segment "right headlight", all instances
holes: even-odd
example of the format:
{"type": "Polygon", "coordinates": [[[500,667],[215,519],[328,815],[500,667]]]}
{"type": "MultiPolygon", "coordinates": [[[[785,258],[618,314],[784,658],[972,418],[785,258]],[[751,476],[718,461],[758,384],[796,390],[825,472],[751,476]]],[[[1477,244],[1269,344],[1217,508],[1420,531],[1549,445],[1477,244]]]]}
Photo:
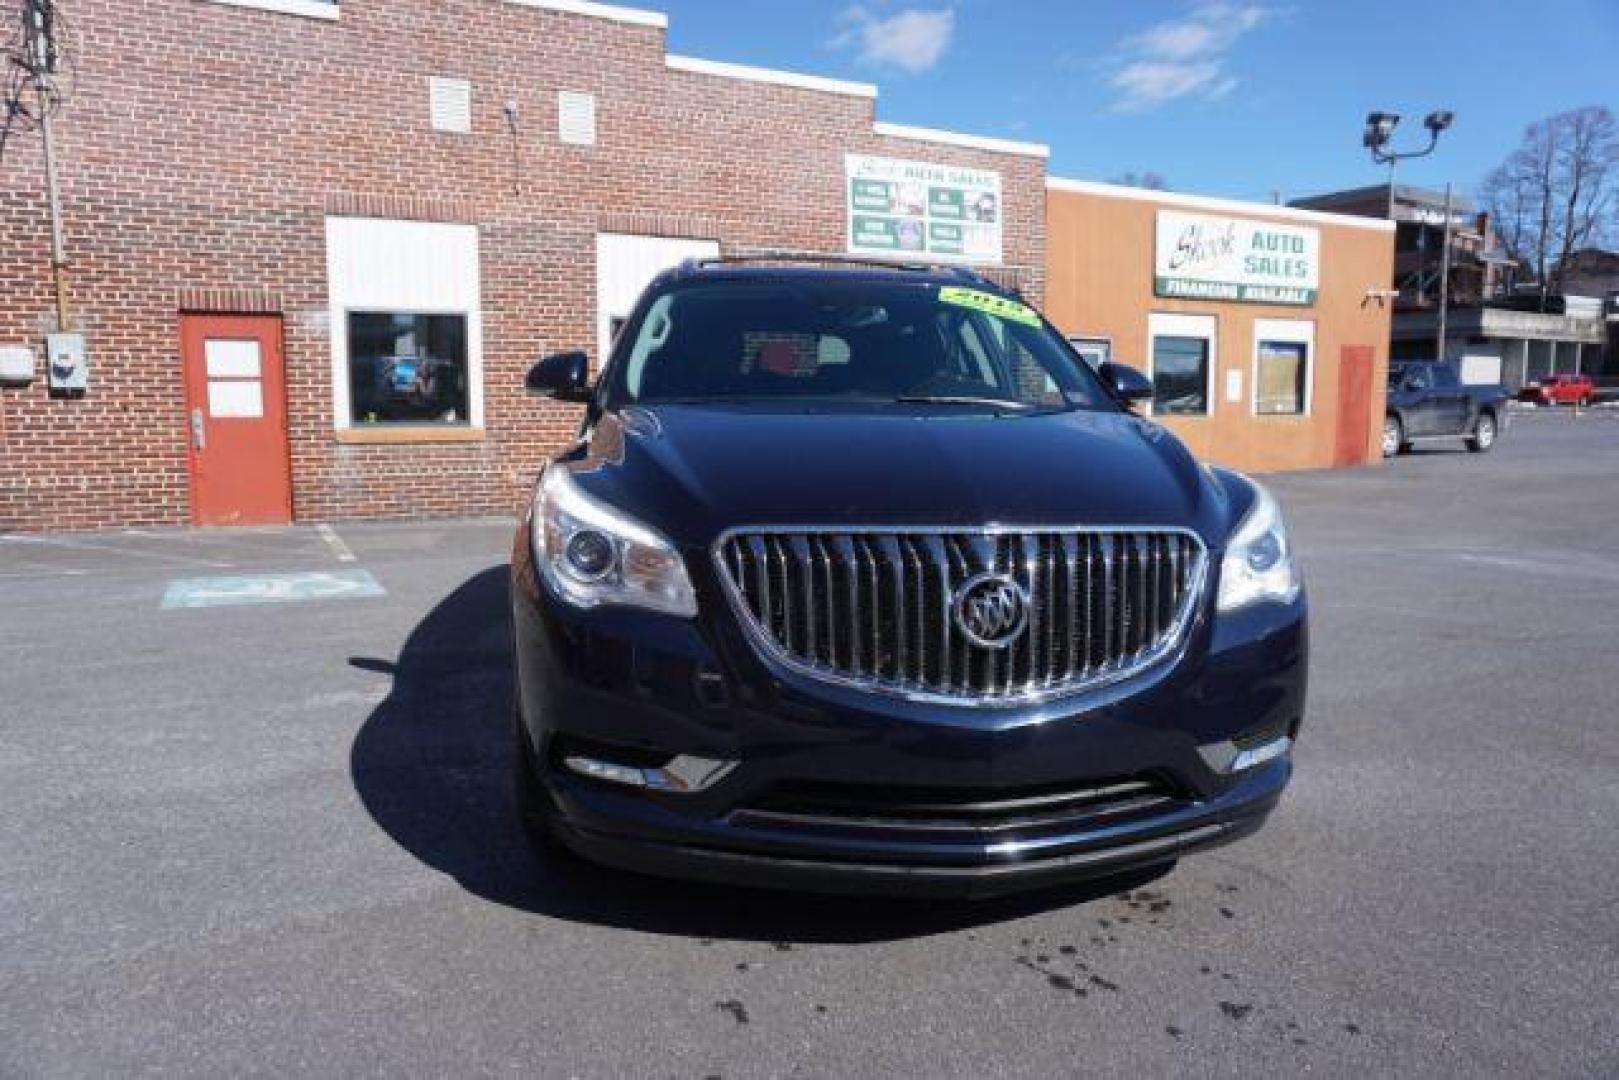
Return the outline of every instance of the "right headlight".
{"type": "Polygon", "coordinates": [[[695,594],[681,554],[668,539],[617,509],[583,492],[563,465],[551,465],[543,474],[536,492],[532,524],[532,538],[536,564],[542,577],[555,593],[578,608],[614,605],[637,607],[681,617],[695,617],[698,609],[695,594]]]}
{"type": "Polygon", "coordinates": [[[1229,539],[1222,565],[1217,607],[1222,612],[1234,611],[1264,602],[1292,603],[1302,591],[1302,581],[1279,505],[1271,494],[1259,484],[1249,481],[1255,491],[1255,502],[1229,539]]]}

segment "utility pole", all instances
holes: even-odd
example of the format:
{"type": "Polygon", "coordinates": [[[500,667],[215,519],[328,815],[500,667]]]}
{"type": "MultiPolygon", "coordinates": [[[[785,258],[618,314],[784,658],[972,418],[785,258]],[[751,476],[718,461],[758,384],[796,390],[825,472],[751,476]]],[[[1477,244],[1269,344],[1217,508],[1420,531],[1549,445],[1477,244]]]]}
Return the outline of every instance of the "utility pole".
{"type": "Polygon", "coordinates": [[[24,0],[25,38],[29,47],[27,61],[34,89],[37,95],[45,166],[51,237],[51,255],[58,333],[67,333],[71,330],[68,294],[68,269],[52,118],[57,102],[55,79],[58,55],[53,0],[24,0]]]}
{"type": "Polygon", "coordinates": [[[1445,195],[1443,241],[1442,246],[1437,348],[1436,359],[1442,361],[1446,359],[1448,330],[1448,311],[1453,219],[1453,185],[1447,182],[1445,195]]]}

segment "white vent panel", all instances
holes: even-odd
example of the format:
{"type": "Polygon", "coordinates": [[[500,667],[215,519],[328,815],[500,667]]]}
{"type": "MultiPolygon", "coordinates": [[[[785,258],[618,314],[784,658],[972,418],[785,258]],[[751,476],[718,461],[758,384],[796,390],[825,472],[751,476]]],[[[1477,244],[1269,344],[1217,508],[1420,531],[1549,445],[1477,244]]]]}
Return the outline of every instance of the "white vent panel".
{"type": "Polygon", "coordinates": [[[597,140],[597,105],[595,96],[587,93],[563,91],[558,94],[559,138],[564,145],[593,146],[597,140]]]}
{"type": "Polygon", "coordinates": [[[470,81],[459,79],[432,77],[430,81],[430,109],[432,126],[435,131],[462,134],[471,133],[472,88],[470,81]]]}

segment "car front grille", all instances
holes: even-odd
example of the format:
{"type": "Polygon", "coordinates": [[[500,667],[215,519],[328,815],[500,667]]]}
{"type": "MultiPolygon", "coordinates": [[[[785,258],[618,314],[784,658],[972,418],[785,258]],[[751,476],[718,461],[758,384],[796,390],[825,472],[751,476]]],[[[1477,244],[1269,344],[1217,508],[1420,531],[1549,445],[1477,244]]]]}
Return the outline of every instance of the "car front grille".
{"type": "Polygon", "coordinates": [[[1089,827],[1159,814],[1185,803],[1165,781],[1149,776],[1076,784],[1020,789],[942,789],[822,783],[788,783],[771,788],[738,812],[755,822],[835,825],[845,827],[958,829],[985,833],[1014,832],[1059,825],[1066,828],[1089,827]]]}
{"type": "Polygon", "coordinates": [[[731,597],[756,644],[787,666],[816,677],[885,692],[971,704],[1004,704],[1067,694],[1117,681],[1151,667],[1173,653],[1185,636],[1205,573],[1206,549],[1193,533],[1177,530],[958,530],[912,529],[853,531],[763,529],[729,532],[715,549],[731,597]],[[985,577],[1017,584],[1027,616],[1021,631],[992,647],[970,636],[956,611],[963,592],[985,577]]]}
{"type": "MultiPolygon", "coordinates": [[[[1049,844],[1061,848],[1086,843],[1086,836],[1149,826],[1190,806],[1189,800],[1167,780],[1151,775],[1096,781],[1017,788],[927,788],[826,783],[782,782],[761,792],[729,815],[728,822],[734,827],[849,845],[881,845],[887,861],[933,861],[975,863],[998,854],[1010,854],[1049,844]],[[913,844],[929,845],[925,856],[893,846],[913,844]]],[[[841,858],[848,861],[857,857],[847,848],[841,858]]]]}

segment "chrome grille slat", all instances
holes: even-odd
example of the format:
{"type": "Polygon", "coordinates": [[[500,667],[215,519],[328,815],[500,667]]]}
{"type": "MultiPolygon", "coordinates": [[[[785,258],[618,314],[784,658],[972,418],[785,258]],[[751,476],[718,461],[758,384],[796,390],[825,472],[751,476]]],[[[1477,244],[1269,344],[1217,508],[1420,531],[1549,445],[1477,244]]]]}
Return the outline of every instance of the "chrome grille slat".
{"type": "Polygon", "coordinates": [[[1019,536],[1018,542],[1022,550],[1022,561],[1029,579],[1030,603],[1028,631],[1024,639],[1027,644],[1022,684],[1026,691],[1036,686],[1037,674],[1045,648],[1049,615],[1045,608],[1050,602],[1049,582],[1045,579],[1041,538],[1037,536],[1019,536]]]}
{"type": "Polygon", "coordinates": [[[862,558],[862,583],[869,581],[869,586],[864,591],[869,619],[870,635],[867,639],[869,662],[869,675],[880,678],[883,652],[881,646],[882,641],[880,591],[881,586],[877,555],[871,545],[870,538],[862,536],[856,542],[862,558]]]}
{"type": "Polygon", "coordinates": [[[905,614],[913,630],[910,639],[913,643],[909,656],[910,662],[906,678],[911,685],[922,685],[925,680],[927,641],[926,626],[927,599],[925,595],[925,575],[923,567],[923,558],[913,538],[906,537],[901,546],[906,558],[906,578],[908,603],[905,614]]]}
{"type": "MultiPolygon", "coordinates": [[[[963,547],[956,537],[946,536],[943,541],[950,569],[950,584],[951,596],[947,597],[945,611],[949,613],[954,590],[958,584],[970,576],[970,566],[963,552],[963,547]]],[[[969,674],[971,667],[970,645],[964,641],[961,648],[955,650],[949,681],[960,695],[968,695],[970,686],[969,674]]]]}
{"type": "Polygon", "coordinates": [[[770,584],[770,573],[763,540],[755,536],[735,545],[739,553],[746,550],[747,557],[751,559],[754,579],[753,587],[756,598],[761,625],[768,627],[774,627],[774,607],[770,584]]]}
{"type": "MultiPolygon", "coordinates": [[[[1066,632],[1063,636],[1063,658],[1062,669],[1071,672],[1076,670],[1077,645],[1080,637],[1076,631],[1079,594],[1079,577],[1077,564],[1079,545],[1072,533],[1061,536],[1063,560],[1064,602],[1064,625],[1066,632]]],[[[1047,686],[1053,685],[1053,679],[1048,681],[1047,686]]]]}
{"type": "Polygon", "coordinates": [[[796,652],[796,618],[792,599],[797,591],[793,586],[787,563],[786,545],[780,538],[771,538],[766,542],[772,547],[775,567],[780,571],[782,586],[780,593],[782,600],[782,620],[780,634],[789,652],[796,652]]]}
{"type": "Polygon", "coordinates": [[[891,601],[889,609],[893,616],[894,639],[890,667],[893,682],[897,685],[903,685],[906,666],[906,649],[905,604],[902,567],[903,560],[898,537],[883,534],[878,540],[884,574],[892,583],[891,601]]]}
{"type": "Polygon", "coordinates": [[[920,699],[980,706],[1036,700],[1110,684],[1160,663],[1178,650],[1193,619],[1207,572],[1205,548],[1193,533],[1174,529],[991,528],[987,529],[902,528],[851,530],[795,527],[735,530],[715,545],[714,562],[755,646],[788,666],[822,679],[920,699]],[[1010,576],[1026,594],[1026,629],[1009,644],[996,650],[976,644],[957,627],[952,611],[956,593],[969,580],[987,572],[1010,576]]]}
{"type": "Polygon", "coordinates": [[[846,584],[844,595],[848,603],[846,612],[849,664],[849,670],[857,676],[863,674],[861,640],[861,603],[859,594],[860,562],[855,552],[854,539],[845,535],[836,535],[830,541],[836,552],[846,584]]]}
{"type": "MultiPolygon", "coordinates": [[[[977,685],[985,694],[993,695],[1001,693],[997,685],[1000,663],[1008,650],[994,650],[976,649],[979,671],[977,685]]],[[[979,573],[994,572],[1002,569],[1000,564],[1002,543],[998,536],[979,536],[970,538],[969,547],[973,548],[977,561],[975,571],[979,573]]]]}
{"type": "Polygon", "coordinates": [[[931,602],[937,607],[939,627],[936,664],[937,676],[932,683],[947,693],[952,685],[952,634],[949,614],[953,589],[951,578],[949,558],[945,549],[945,541],[937,535],[922,535],[920,541],[927,554],[932,574],[937,580],[938,590],[931,602]]]}
{"type": "Polygon", "coordinates": [[[1103,580],[1102,590],[1103,610],[1103,633],[1101,639],[1102,652],[1100,666],[1105,667],[1109,665],[1113,656],[1116,637],[1117,614],[1115,601],[1114,574],[1114,553],[1115,541],[1113,536],[1102,536],[1100,540],[1103,580]]]}
{"type": "Polygon", "coordinates": [[[818,571],[817,583],[823,590],[820,597],[825,616],[825,650],[828,663],[837,669],[845,666],[841,657],[837,632],[841,621],[841,614],[838,609],[841,598],[837,592],[832,560],[827,540],[820,536],[812,536],[810,540],[812,548],[816,550],[818,571]]]}
{"type": "Polygon", "coordinates": [[[1137,533],[1133,538],[1134,565],[1132,574],[1136,602],[1133,611],[1132,627],[1133,633],[1130,639],[1130,656],[1132,660],[1146,649],[1150,642],[1149,634],[1151,629],[1147,606],[1148,562],[1148,539],[1137,533]]]}

